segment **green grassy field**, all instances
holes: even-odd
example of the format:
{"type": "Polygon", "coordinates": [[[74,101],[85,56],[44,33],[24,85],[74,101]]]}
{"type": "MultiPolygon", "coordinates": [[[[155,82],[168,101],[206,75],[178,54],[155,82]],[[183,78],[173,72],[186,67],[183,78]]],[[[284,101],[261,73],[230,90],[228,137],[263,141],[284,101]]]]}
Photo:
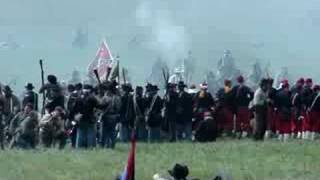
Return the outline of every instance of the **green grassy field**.
{"type": "MultiPolygon", "coordinates": [[[[167,169],[171,168],[177,161],[189,165],[191,176],[203,179],[208,179],[220,171],[229,171],[235,180],[261,180],[265,179],[298,180],[315,180],[320,179],[320,149],[319,142],[312,143],[295,141],[288,143],[280,143],[275,141],[271,141],[259,143],[243,140],[239,141],[220,141],[216,143],[208,144],[193,144],[189,143],[173,144],[138,144],[137,148],[136,165],[136,180],[150,180],[155,173],[167,174],[167,169]]],[[[90,151],[74,151],[70,150],[60,151],[56,150],[18,151],[12,151],[0,152],[0,180],[6,180],[24,179],[31,180],[69,180],[73,179],[94,180],[111,180],[122,171],[126,163],[129,148],[129,144],[119,144],[115,150],[103,150],[99,149],[90,151]]]]}

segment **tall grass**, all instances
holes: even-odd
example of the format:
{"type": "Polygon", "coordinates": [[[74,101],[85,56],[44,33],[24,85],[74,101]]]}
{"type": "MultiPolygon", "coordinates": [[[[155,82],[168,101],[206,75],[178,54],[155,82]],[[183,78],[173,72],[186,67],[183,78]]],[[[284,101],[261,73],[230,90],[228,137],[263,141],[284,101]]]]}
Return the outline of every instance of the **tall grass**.
{"type": "MultiPolygon", "coordinates": [[[[172,167],[176,162],[187,164],[190,169],[190,176],[204,179],[208,179],[217,173],[222,171],[230,173],[235,180],[269,180],[274,179],[289,180],[315,180],[320,179],[320,147],[317,142],[312,143],[296,141],[282,144],[274,141],[260,142],[242,141],[220,141],[216,143],[206,144],[177,143],[175,144],[138,144],[137,148],[136,163],[136,180],[145,180],[152,179],[153,174],[158,173],[166,175],[168,169],[172,167]]],[[[63,151],[56,150],[14,151],[10,151],[0,152],[0,180],[6,180],[24,179],[31,180],[69,180],[73,179],[82,180],[111,180],[122,171],[125,166],[130,144],[119,144],[115,150],[104,150],[100,149],[92,150],[73,150],[67,149],[63,151]]]]}

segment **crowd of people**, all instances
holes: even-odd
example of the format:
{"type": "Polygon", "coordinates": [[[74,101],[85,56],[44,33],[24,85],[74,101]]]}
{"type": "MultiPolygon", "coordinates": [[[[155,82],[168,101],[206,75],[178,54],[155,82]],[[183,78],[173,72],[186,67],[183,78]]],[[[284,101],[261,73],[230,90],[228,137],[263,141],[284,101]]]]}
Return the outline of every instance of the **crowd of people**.
{"type": "Polygon", "coordinates": [[[145,87],[138,86],[134,88],[130,83],[119,84],[115,81],[107,81],[95,86],[87,84],[70,84],[66,87],[61,86],[56,76],[49,75],[46,83],[40,88],[39,93],[34,90],[34,86],[29,82],[25,87],[25,92],[22,100],[17,97],[9,86],[2,86],[0,92],[0,139],[1,147],[29,149],[35,148],[39,145],[48,148],[57,146],[61,149],[70,143],[73,148],[92,148],[98,146],[105,148],[114,148],[117,141],[129,142],[133,131],[138,142],[162,142],[191,141],[206,142],[215,141],[217,137],[244,138],[251,137],[255,140],[262,140],[266,138],[277,138],[283,142],[293,138],[308,140],[315,140],[320,130],[320,86],[313,84],[312,79],[300,78],[291,88],[287,80],[283,80],[277,89],[273,87],[273,80],[269,78],[262,79],[257,89],[253,89],[246,85],[244,77],[239,76],[235,85],[229,80],[225,80],[224,86],[214,94],[208,93],[208,83],[201,83],[198,89],[195,85],[188,87],[182,80],[176,84],[168,83],[163,96],[158,95],[160,90],[157,85],[148,83],[145,87]],[[40,94],[45,96],[43,107],[39,106],[40,94]]]}

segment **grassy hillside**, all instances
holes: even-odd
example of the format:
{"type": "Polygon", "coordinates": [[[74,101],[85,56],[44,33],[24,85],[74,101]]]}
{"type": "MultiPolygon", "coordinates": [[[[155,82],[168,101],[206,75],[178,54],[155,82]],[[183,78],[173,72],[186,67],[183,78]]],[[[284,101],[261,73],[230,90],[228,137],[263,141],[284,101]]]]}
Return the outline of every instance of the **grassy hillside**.
{"type": "MultiPolygon", "coordinates": [[[[303,143],[298,141],[282,144],[278,142],[271,141],[262,143],[257,143],[249,141],[233,141],[223,142],[222,141],[212,144],[154,144],[150,145],[144,144],[138,144],[137,156],[136,179],[141,180],[150,179],[156,173],[166,174],[166,171],[177,162],[181,162],[189,165],[192,177],[198,177],[202,179],[206,179],[221,171],[229,171],[236,180],[271,179],[294,179],[298,180],[305,179],[311,180],[319,179],[320,175],[320,164],[319,147],[317,143],[303,143]]],[[[0,153],[0,180],[26,179],[43,180],[61,180],[80,179],[87,180],[91,179],[104,180],[110,180],[123,170],[126,162],[129,146],[125,144],[121,144],[113,151],[106,150],[78,151],[64,150],[66,151],[51,150],[45,151],[41,150],[35,151],[9,151],[0,153]]]]}

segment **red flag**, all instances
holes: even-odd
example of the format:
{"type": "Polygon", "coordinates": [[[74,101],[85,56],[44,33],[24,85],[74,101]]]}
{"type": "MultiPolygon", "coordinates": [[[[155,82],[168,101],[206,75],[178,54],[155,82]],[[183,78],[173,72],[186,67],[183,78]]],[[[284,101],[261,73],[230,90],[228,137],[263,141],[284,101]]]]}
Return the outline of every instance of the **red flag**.
{"type": "Polygon", "coordinates": [[[107,76],[108,70],[109,72],[112,67],[114,59],[112,55],[106,40],[103,40],[97,52],[94,60],[89,64],[88,71],[90,75],[92,75],[94,70],[97,69],[99,77],[101,80],[105,80],[107,76]]]}
{"type": "Polygon", "coordinates": [[[125,169],[125,170],[122,175],[121,180],[135,180],[135,160],[136,144],[136,140],[134,130],[133,130],[131,142],[131,149],[129,153],[127,165],[125,169]]]}

